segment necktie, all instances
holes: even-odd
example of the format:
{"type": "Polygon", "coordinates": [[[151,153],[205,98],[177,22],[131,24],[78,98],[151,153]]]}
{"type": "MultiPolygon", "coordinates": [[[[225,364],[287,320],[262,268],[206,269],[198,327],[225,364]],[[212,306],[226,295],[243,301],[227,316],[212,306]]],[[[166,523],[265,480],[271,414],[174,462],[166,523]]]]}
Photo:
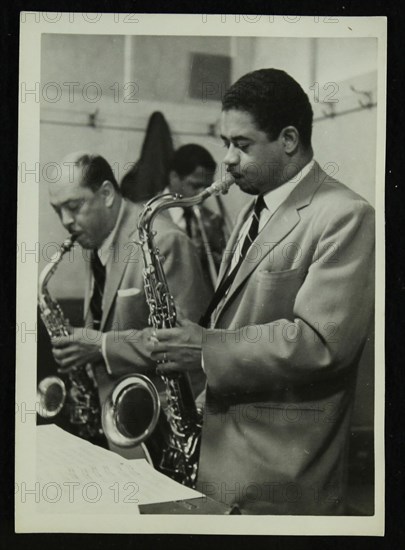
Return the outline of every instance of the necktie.
{"type": "Polygon", "coordinates": [[[102,301],[103,295],[106,276],[106,270],[100,260],[97,250],[93,250],[91,258],[91,266],[94,279],[93,292],[90,303],[90,308],[93,318],[93,329],[99,329],[101,323],[102,313],[102,301]]]}
{"type": "Polygon", "coordinates": [[[193,213],[191,208],[183,208],[184,213],[184,217],[186,225],[186,232],[189,238],[192,238],[192,227],[193,213]]]}
{"type": "Polygon", "coordinates": [[[258,235],[260,215],[262,211],[266,206],[262,195],[259,195],[256,200],[249,229],[242,246],[238,262],[234,268],[229,274],[224,276],[215,293],[205,313],[200,320],[200,325],[206,328],[209,324],[210,320],[212,314],[224,296],[234,280],[239,269],[251,245],[258,235]]]}

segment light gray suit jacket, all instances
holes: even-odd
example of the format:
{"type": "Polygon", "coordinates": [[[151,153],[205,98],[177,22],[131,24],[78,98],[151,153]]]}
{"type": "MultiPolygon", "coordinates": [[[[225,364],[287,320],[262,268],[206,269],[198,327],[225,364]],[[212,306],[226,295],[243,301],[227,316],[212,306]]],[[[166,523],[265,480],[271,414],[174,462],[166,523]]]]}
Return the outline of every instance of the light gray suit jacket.
{"type": "MultiPolygon", "coordinates": [[[[149,309],[145,297],[142,271],[144,266],[137,229],[138,220],[143,206],[125,200],[124,213],[117,231],[106,268],[107,272],[103,301],[103,312],[100,330],[106,334],[106,354],[111,376],[107,371],[104,363],[94,366],[101,402],[103,402],[118,378],[123,375],[136,372],[154,376],[156,367],[149,354],[144,348],[138,331],[148,326],[149,309]]],[[[153,227],[156,232],[155,241],[164,259],[163,264],[170,292],[174,296],[176,307],[180,308],[184,315],[194,321],[198,320],[206,306],[208,296],[197,252],[188,237],[164,213],[156,217],[153,227]]],[[[92,291],[90,262],[87,262],[87,281],[84,308],[86,326],[91,326],[92,318],[89,306],[92,291]]],[[[200,373],[192,378],[194,393],[198,394],[204,386],[205,378],[200,373]]],[[[154,377],[155,382],[160,382],[160,377],[154,377]]]]}
{"type": "MultiPolygon", "coordinates": [[[[208,330],[203,347],[204,364],[207,377],[206,403],[199,471],[198,487],[206,494],[229,504],[238,503],[243,512],[266,514],[338,514],[344,512],[347,446],[357,367],[369,326],[374,303],[374,210],[365,200],[326,174],[316,165],[297,186],[268,222],[247,255],[225,299],[216,312],[214,329],[208,330]]],[[[251,203],[241,213],[224,257],[220,274],[226,273],[239,230],[253,208],[251,203]]]]}

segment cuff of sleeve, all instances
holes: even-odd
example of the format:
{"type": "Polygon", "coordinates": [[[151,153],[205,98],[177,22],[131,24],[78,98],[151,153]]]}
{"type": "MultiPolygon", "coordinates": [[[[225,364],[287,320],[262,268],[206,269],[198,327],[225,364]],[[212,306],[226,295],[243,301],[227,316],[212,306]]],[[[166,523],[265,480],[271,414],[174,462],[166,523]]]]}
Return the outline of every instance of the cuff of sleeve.
{"type": "Polygon", "coordinates": [[[107,333],[103,333],[102,335],[101,346],[101,351],[106,367],[108,374],[112,375],[112,373],[107,357],[107,352],[106,348],[107,344],[106,342],[107,338],[107,333]]]}

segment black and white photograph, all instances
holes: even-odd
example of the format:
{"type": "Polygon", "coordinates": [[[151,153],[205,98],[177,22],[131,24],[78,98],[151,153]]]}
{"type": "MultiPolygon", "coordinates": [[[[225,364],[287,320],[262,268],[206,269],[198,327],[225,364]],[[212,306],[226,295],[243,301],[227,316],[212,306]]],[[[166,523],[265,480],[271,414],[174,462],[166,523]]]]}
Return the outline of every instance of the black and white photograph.
{"type": "Polygon", "coordinates": [[[386,21],[384,17],[342,17],[25,12],[20,13],[16,411],[16,532],[383,535],[384,531],[384,201],[386,72],[386,21]]]}

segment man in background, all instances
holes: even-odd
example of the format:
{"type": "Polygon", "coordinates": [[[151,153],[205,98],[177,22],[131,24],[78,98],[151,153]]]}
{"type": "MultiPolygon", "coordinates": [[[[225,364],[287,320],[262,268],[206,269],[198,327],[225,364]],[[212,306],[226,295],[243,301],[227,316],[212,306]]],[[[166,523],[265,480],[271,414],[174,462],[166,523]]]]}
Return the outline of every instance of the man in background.
{"type": "MultiPolygon", "coordinates": [[[[212,292],[214,291],[218,272],[226,242],[225,233],[225,220],[204,205],[196,207],[180,208],[173,208],[169,210],[170,215],[175,224],[186,232],[198,250],[205,280],[212,292]]],[[[207,187],[213,183],[216,164],[210,153],[202,146],[195,144],[187,144],[176,150],[171,161],[169,179],[170,183],[169,190],[172,194],[179,194],[186,198],[192,197],[200,193],[207,187]]]]}
{"type": "MultiPolygon", "coordinates": [[[[71,336],[58,338],[52,342],[54,358],[62,368],[81,367],[92,364],[102,405],[118,378],[123,374],[144,373],[154,377],[156,365],[138,337],[139,330],[148,326],[149,309],[145,296],[143,274],[144,265],[137,228],[142,206],[123,199],[112,170],[107,161],[99,155],[80,152],[69,155],[61,163],[61,178],[49,186],[50,203],[65,228],[76,240],[85,251],[87,281],[85,290],[84,309],[84,328],[74,328],[71,336]]],[[[169,290],[174,297],[176,305],[192,319],[197,320],[206,306],[207,294],[197,253],[191,242],[170,219],[169,215],[158,214],[154,222],[155,242],[164,258],[163,266],[167,279],[169,290]]],[[[192,377],[195,396],[200,392],[204,384],[204,376],[199,375],[192,377]]]]}

